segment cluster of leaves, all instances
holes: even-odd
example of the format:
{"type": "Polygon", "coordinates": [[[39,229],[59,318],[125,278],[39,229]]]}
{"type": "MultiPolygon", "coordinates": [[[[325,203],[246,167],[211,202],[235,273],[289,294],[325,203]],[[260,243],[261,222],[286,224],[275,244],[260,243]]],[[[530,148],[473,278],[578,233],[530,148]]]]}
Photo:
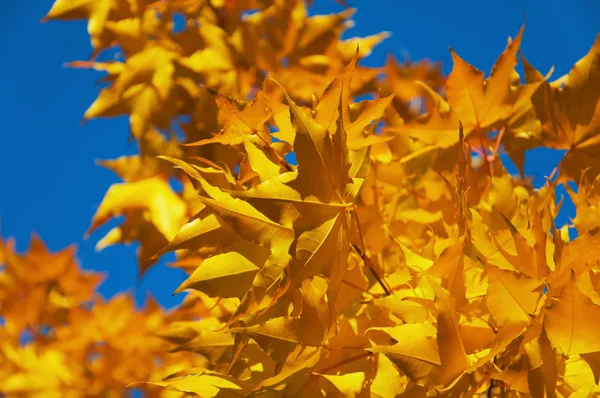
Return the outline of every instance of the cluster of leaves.
{"type": "Polygon", "coordinates": [[[169,345],[157,336],[174,321],[191,320],[199,315],[197,300],[189,300],[176,312],[166,314],[154,300],[147,300],[146,308],[140,311],[135,309],[132,297],[122,294],[107,301],[95,294],[96,287],[103,279],[103,274],[81,270],[75,259],[75,247],[70,247],[57,253],[51,253],[37,236],[33,236],[27,253],[21,254],[14,251],[14,241],[0,242],[0,312],[3,324],[0,328],[0,390],[6,397],[119,397],[127,394],[127,386],[135,382],[159,377],[194,366],[205,366],[206,360],[189,352],[168,353],[169,345]]]}
{"type": "MultiPolygon", "coordinates": [[[[95,55],[117,44],[124,61],[72,63],[106,72],[106,86],[86,113],[85,119],[127,115],[140,154],[101,162],[124,181],[110,188],[92,221],[90,233],[114,217],[124,216],[124,223],[110,231],[97,245],[137,242],[141,274],[165,253],[175,251],[175,265],[190,274],[176,292],[188,290],[191,302],[167,318],[159,314],[149,330],[200,363],[156,378],[158,370],[137,375],[148,390],[203,397],[222,396],[482,396],[582,397],[600,394],[600,302],[599,235],[600,167],[600,37],[567,76],[551,81],[521,57],[524,79],[516,71],[523,29],[506,46],[488,77],[452,52],[453,68],[447,79],[429,62],[399,64],[391,58],[384,69],[356,65],[386,34],[342,41],[352,10],[326,16],[309,16],[306,3],[299,0],[89,0],[77,2],[58,0],[49,13],[49,19],[87,19],[95,55]],[[567,150],[564,159],[542,188],[534,190],[523,172],[526,150],[540,146],[567,150]],[[569,191],[575,203],[577,238],[570,239],[568,226],[557,227],[556,185],[579,184],[569,191]],[[520,176],[509,175],[497,153],[504,149],[520,170],[520,176]],[[174,15],[186,21],[182,29],[174,29],[174,15]],[[178,192],[170,186],[174,178],[182,184],[178,192]]],[[[43,326],[52,309],[43,309],[44,318],[30,321],[43,326]]],[[[141,339],[134,347],[159,348],[141,339]]]]}

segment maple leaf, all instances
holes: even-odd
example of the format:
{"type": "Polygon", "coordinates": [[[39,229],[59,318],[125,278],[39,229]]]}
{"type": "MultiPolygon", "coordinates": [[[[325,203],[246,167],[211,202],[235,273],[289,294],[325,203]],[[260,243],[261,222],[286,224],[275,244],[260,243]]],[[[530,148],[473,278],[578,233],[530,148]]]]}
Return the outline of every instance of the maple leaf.
{"type": "Polygon", "coordinates": [[[542,125],[542,141],[545,146],[558,149],[566,149],[567,153],[561,163],[560,179],[571,179],[579,182],[583,169],[592,168],[586,175],[590,179],[597,175],[598,162],[595,156],[600,118],[598,107],[600,91],[597,87],[600,83],[599,72],[600,64],[598,60],[600,56],[600,36],[598,36],[587,55],[577,62],[567,76],[562,87],[554,87],[545,81],[533,97],[533,105],[542,125]]]}
{"type": "Polygon", "coordinates": [[[511,76],[517,61],[517,55],[520,45],[524,26],[515,38],[494,64],[490,76],[484,80],[484,73],[467,63],[451,49],[452,58],[454,63],[452,71],[447,79],[447,91],[448,103],[440,98],[435,101],[439,104],[432,112],[393,130],[403,133],[432,145],[444,148],[451,147],[458,142],[455,132],[460,119],[465,129],[465,137],[478,139],[485,133],[494,129],[502,122],[510,117],[515,100],[511,90],[511,76]]]}
{"type": "Polygon", "coordinates": [[[98,250],[119,242],[131,242],[135,239],[140,239],[141,245],[138,254],[138,260],[140,264],[140,275],[154,262],[152,256],[166,245],[168,241],[176,235],[187,216],[187,209],[182,199],[174,193],[168,183],[159,176],[134,182],[117,184],[111,187],[97,210],[87,234],[91,233],[112,218],[124,215],[126,217],[125,222],[109,231],[97,245],[98,250]]]}
{"type": "Polygon", "coordinates": [[[493,267],[486,267],[489,279],[486,301],[486,306],[498,326],[498,330],[491,346],[491,350],[486,359],[491,358],[506,347],[515,339],[524,332],[536,310],[537,304],[540,297],[540,282],[521,274],[506,270],[500,270],[493,267]]]}
{"type": "Polygon", "coordinates": [[[144,140],[140,141],[139,155],[122,156],[116,159],[98,161],[98,164],[109,169],[119,176],[123,181],[128,182],[137,181],[155,176],[161,174],[167,174],[170,170],[168,163],[160,161],[157,156],[183,156],[182,152],[174,138],[167,141],[161,133],[153,129],[144,134],[144,140]]]}
{"type": "Polygon", "coordinates": [[[600,351],[600,347],[598,341],[593,338],[594,332],[597,328],[596,324],[600,319],[600,306],[594,304],[590,298],[580,292],[577,287],[574,276],[571,274],[570,280],[566,287],[560,301],[547,310],[544,326],[550,340],[555,348],[559,349],[565,355],[590,353],[600,351]]]}
{"type": "Polygon", "coordinates": [[[98,97],[85,113],[83,120],[101,117],[112,117],[125,114],[130,115],[131,132],[134,137],[142,137],[153,124],[160,127],[167,127],[171,118],[175,117],[177,109],[168,110],[174,96],[175,72],[174,60],[178,58],[176,54],[160,47],[151,47],[127,59],[122,71],[115,79],[110,87],[102,90],[98,97]]]}
{"type": "Polygon", "coordinates": [[[258,93],[254,100],[250,103],[241,102],[213,91],[209,90],[214,97],[219,110],[219,115],[223,122],[223,127],[221,132],[213,138],[202,140],[188,145],[192,146],[197,145],[205,145],[211,143],[219,143],[229,145],[241,144],[244,140],[244,135],[260,134],[259,129],[263,129],[263,125],[270,117],[268,110],[265,96],[262,92],[258,93]]]}
{"type": "Polygon", "coordinates": [[[94,1],[96,0],[87,0],[76,2],[72,2],[64,0],[54,2],[52,7],[45,18],[47,20],[54,19],[71,20],[88,19],[88,32],[91,38],[92,45],[97,51],[108,45],[111,40],[105,37],[106,24],[109,18],[109,14],[111,9],[114,5],[112,0],[94,1]]]}
{"type": "Polygon", "coordinates": [[[434,368],[441,365],[436,328],[432,325],[428,323],[403,324],[392,328],[373,328],[368,330],[374,330],[381,331],[389,335],[396,342],[392,345],[376,346],[370,351],[383,353],[395,363],[413,381],[418,384],[424,384],[434,368]]]}

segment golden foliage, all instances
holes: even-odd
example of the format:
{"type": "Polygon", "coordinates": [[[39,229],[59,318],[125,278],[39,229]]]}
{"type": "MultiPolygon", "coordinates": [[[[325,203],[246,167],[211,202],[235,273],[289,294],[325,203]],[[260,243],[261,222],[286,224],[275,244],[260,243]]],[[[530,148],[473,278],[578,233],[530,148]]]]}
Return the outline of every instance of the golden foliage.
{"type": "Polygon", "coordinates": [[[487,77],[452,51],[453,69],[447,79],[429,62],[401,64],[390,58],[385,68],[368,68],[357,65],[387,34],[343,40],[353,9],[330,15],[309,16],[307,3],[299,0],[210,0],[186,1],[56,0],[47,19],[86,19],[95,54],[117,44],[124,56],[124,61],[71,63],[105,72],[107,84],[83,119],[127,115],[140,154],[101,162],[124,180],[110,188],[92,221],[89,233],[115,216],[125,216],[125,221],[100,240],[97,247],[138,241],[140,274],[166,252],[176,252],[175,264],[190,274],[176,292],[190,292],[181,308],[165,314],[154,302],[137,311],[125,295],[105,301],[93,295],[99,276],[79,271],[71,250],[51,255],[36,238],[26,256],[15,254],[10,244],[4,245],[0,303],[4,320],[0,388],[8,396],[119,396],[132,383],[150,396],[305,396],[394,397],[462,396],[583,397],[600,395],[600,269],[598,200],[600,116],[600,37],[566,77],[550,82],[522,57],[524,82],[515,70],[525,27],[508,44],[487,77]],[[536,191],[522,174],[526,150],[539,146],[566,149],[566,155],[545,186],[536,191]],[[573,222],[580,236],[570,241],[568,229],[556,227],[556,184],[579,183],[578,190],[568,188],[578,210],[573,222]],[[510,176],[497,153],[504,148],[521,171],[521,176],[510,176]],[[186,26],[174,33],[173,15],[183,15],[186,26]],[[168,182],[176,178],[184,188],[176,192],[168,182]],[[19,344],[24,330],[31,334],[30,342],[19,344]],[[354,102],[363,93],[372,98],[354,102]]]}

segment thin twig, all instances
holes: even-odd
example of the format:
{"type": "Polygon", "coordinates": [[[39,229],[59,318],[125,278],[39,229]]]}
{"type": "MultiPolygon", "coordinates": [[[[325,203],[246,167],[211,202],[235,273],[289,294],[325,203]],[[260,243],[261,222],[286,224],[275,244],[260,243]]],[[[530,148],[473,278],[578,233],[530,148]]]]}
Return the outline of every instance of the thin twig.
{"type": "Polygon", "coordinates": [[[488,173],[490,177],[493,177],[493,169],[492,164],[489,159],[487,155],[487,150],[486,150],[482,135],[479,136],[480,140],[480,144],[484,155],[483,157],[488,169],[488,173]]]}
{"type": "Polygon", "coordinates": [[[365,289],[353,283],[346,280],[342,280],[342,283],[354,288],[375,298],[376,296],[372,293],[365,289]]]}
{"type": "Polygon", "coordinates": [[[499,152],[500,144],[501,146],[501,141],[505,132],[506,128],[504,127],[502,127],[499,131],[495,141],[494,150],[493,160],[495,160],[495,155],[499,152]]]}
{"type": "Polygon", "coordinates": [[[275,156],[282,167],[283,167],[288,171],[293,171],[293,170],[290,164],[273,149],[269,143],[255,130],[253,130],[253,133],[261,139],[265,145],[265,146],[269,152],[275,156]]]}
{"type": "Polygon", "coordinates": [[[489,387],[487,393],[487,398],[491,398],[493,394],[494,386],[494,379],[490,379],[489,387]]]}
{"type": "MultiPolygon", "coordinates": [[[[364,252],[364,250],[359,250],[355,247],[359,253],[365,265],[370,271],[378,283],[382,288],[387,296],[392,294],[391,288],[389,286],[385,281],[378,273],[374,268],[370,260],[364,252]]],[[[357,206],[353,204],[353,212],[356,220],[357,226],[362,248],[366,247],[365,246],[364,241],[357,210],[357,206]]]]}
{"type": "Polygon", "coordinates": [[[387,283],[378,273],[374,268],[369,258],[363,252],[362,256],[363,260],[374,277],[380,285],[384,291],[386,295],[387,296],[391,296],[392,292],[391,288],[387,283]]]}

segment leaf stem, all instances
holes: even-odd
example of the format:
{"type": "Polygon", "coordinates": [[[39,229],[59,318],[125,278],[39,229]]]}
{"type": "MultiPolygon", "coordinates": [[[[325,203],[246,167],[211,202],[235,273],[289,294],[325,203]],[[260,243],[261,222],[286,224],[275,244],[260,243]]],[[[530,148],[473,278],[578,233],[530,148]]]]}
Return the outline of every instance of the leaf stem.
{"type": "Polygon", "coordinates": [[[507,128],[503,127],[499,130],[497,137],[496,136],[496,141],[494,145],[494,153],[495,151],[494,158],[495,160],[495,154],[496,154],[498,153],[501,142],[502,139],[506,129],[507,128]]]}
{"type": "Polygon", "coordinates": [[[363,288],[353,283],[346,280],[342,280],[342,284],[343,283],[356,289],[371,296],[372,297],[376,297],[374,294],[363,288]]]}
{"type": "Polygon", "coordinates": [[[382,288],[387,296],[391,295],[392,293],[390,286],[386,283],[384,279],[378,274],[370,260],[366,254],[364,249],[365,247],[362,231],[360,226],[360,222],[357,210],[357,206],[353,204],[353,212],[356,220],[357,226],[362,248],[362,250],[357,250],[359,253],[365,265],[370,271],[378,283],[382,288]]]}
{"type": "Polygon", "coordinates": [[[378,273],[374,268],[370,260],[366,255],[367,254],[362,254],[362,256],[363,260],[373,275],[384,291],[386,296],[390,296],[392,293],[390,286],[385,281],[378,273]]]}
{"type": "Polygon", "coordinates": [[[263,142],[265,146],[270,153],[276,157],[281,166],[285,168],[288,171],[293,171],[292,167],[291,167],[287,161],[278,154],[264,138],[257,132],[259,131],[254,130],[255,135],[259,137],[263,142]]]}
{"type": "Polygon", "coordinates": [[[490,379],[490,381],[487,393],[487,398],[491,398],[494,390],[494,379],[490,379]]]}
{"type": "Polygon", "coordinates": [[[482,135],[479,135],[481,148],[483,153],[483,157],[488,169],[488,173],[490,177],[493,177],[493,171],[492,164],[487,154],[487,150],[486,150],[482,135]]]}

